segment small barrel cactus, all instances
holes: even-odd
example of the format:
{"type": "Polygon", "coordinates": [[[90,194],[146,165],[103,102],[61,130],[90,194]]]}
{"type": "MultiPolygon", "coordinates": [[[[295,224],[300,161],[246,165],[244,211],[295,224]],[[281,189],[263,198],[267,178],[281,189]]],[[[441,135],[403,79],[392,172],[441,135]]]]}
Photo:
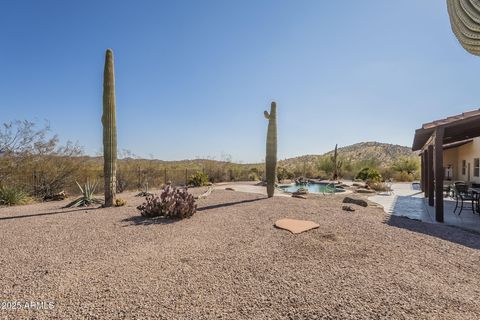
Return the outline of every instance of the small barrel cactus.
{"type": "Polygon", "coordinates": [[[270,113],[264,111],[265,118],[269,121],[268,126],[266,148],[266,161],[265,159],[266,167],[267,192],[268,198],[273,197],[275,188],[276,177],[277,157],[277,122],[276,118],[277,114],[276,109],[276,103],[272,101],[270,113]]]}
{"type": "Polygon", "coordinates": [[[116,194],[116,171],[117,149],[116,117],[115,96],[114,65],[112,49],[107,49],[106,54],[104,72],[103,97],[103,113],[102,117],[103,131],[104,166],[104,183],[105,207],[110,207],[114,205],[116,194]]]}

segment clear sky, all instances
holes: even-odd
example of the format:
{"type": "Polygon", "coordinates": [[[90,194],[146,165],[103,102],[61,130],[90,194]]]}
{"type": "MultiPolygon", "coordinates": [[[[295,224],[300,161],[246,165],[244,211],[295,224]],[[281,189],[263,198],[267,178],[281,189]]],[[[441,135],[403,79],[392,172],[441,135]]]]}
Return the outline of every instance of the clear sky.
{"type": "Polygon", "coordinates": [[[272,99],[278,103],[279,159],[305,154],[319,154],[332,149],[337,142],[340,146],[365,141],[378,141],[411,146],[414,132],[422,123],[480,107],[480,58],[469,55],[459,45],[451,32],[445,0],[410,0],[394,1],[378,0],[310,1],[252,0],[130,1],[0,0],[0,122],[18,119],[49,120],[52,129],[63,140],[78,141],[89,155],[101,151],[102,78],[105,48],[113,48],[115,57],[118,134],[119,149],[127,149],[140,156],[170,160],[203,157],[219,157],[222,153],[232,155],[234,161],[257,162],[264,159],[267,122],[262,115],[272,99]]]}

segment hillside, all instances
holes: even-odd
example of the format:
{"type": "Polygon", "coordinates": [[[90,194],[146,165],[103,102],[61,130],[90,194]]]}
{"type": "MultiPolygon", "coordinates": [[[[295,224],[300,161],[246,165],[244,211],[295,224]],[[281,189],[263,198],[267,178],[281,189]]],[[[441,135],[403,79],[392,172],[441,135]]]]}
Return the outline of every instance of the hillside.
{"type": "MultiPolygon", "coordinates": [[[[409,147],[377,142],[362,142],[352,145],[338,148],[338,154],[340,158],[348,159],[353,162],[374,162],[382,167],[386,167],[392,164],[398,158],[414,156],[415,154],[409,147]]],[[[332,155],[334,151],[333,150],[321,155],[306,155],[279,161],[279,166],[294,167],[302,164],[311,165],[317,163],[320,159],[322,157],[326,155],[332,155]]]]}

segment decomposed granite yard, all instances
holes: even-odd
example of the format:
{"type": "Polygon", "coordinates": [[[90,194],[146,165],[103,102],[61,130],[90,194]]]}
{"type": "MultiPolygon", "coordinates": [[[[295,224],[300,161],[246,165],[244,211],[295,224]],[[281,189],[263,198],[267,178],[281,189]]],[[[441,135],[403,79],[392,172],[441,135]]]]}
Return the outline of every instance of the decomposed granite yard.
{"type": "Polygon", "coordinates": [[[59,209],[67,202],[54,202],[0,209],[0,263],[2,274],[0,281],[0,301],[41,301],[53,303],[53,308],[47,310],[7,309],[0,310],[0,318],[15,319],[280,319],[479,319],[480,312],[480,235],[447,226],[434,225],[387,215],[381,209],[356,207],[356,212],[341,211],[342,196],[312,196],[307,200],[283,197],[266,198],[262,195],[221,190],[215,190],[209,197],[198,201],[198,211],[192,218],[179,221],[151,220],[140,217],[136,208],[144,199],[122,194],[128,202],[127,207],[102,209],[59,209]],[[297,235],[273,227],[273,223],[279,218],[293,218],[310,220],[320,224],[320,228],[297,235]]]}

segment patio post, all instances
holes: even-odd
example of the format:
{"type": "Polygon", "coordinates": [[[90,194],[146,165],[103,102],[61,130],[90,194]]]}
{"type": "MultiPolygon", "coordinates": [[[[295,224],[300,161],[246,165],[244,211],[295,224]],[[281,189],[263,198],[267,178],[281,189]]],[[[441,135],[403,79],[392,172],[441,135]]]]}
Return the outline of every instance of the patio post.
{"type": "Polygon", "coordinates": [[[421,170],[420,183],[421,191],[424,192],[425,190],[425,175],[424,158],[424,153],[422,153],[421,155],[420,153],[421,166],[421,170]]]}
{"type": "Polygon", "coordinates": [[[422,174],[424,181],[424,197],[427,198],[428,198],[429,194],[428,189],[429,191],[429,178],[428,171],[429,173],[428,158],[428,149],[425,149],[422,155],[423,160],[424,170],[422,173],[422,174]]]}
{"type": "Polygon", "coordinates": [[[444,127],[437,127],[435,131],[435,202],[436,222],[444,222],[444,211],[443,188],[444,179],[443,156],[443,149],[444,127]]]}
{"type": "Polygon", "coordinates": [[[428,148],[428,162],[427,160],[428,166],[427,164],[428,170],[428,198],[429,206],[433,207],[434,205],[434,178],[433,149],[433,145],[429,145],[428,148]]]}

